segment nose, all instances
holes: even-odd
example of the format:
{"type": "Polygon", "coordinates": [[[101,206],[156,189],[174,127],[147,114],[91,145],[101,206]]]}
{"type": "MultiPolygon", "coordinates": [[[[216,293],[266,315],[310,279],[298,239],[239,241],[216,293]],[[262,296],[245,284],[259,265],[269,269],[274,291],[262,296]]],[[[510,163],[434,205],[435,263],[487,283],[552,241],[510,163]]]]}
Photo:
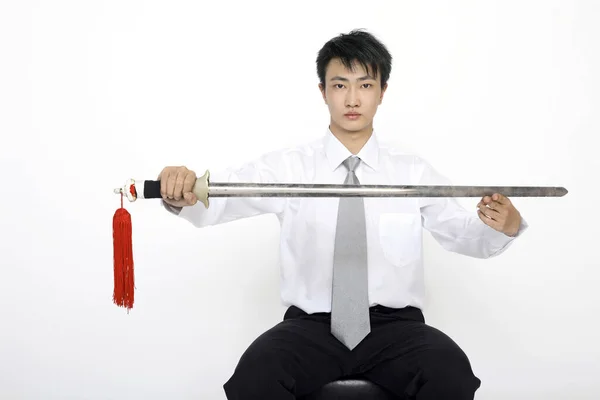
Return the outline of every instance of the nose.
{"type": "Polygon", "coordinates": [[[346,106],[352,108],[360,106],[360,101],[359,99],[355,88],[351,87],[347,92],[346,99],[346,106]]]}

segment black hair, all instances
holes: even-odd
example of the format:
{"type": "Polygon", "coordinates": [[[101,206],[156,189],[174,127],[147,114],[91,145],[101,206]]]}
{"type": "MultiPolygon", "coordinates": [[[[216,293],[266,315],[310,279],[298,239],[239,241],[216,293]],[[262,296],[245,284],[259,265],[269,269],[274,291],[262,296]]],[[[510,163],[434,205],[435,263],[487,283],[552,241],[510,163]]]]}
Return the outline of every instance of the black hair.
{"type": "Polygon", "coordinates": [[[317,74],[321,84],[325,85],[326,68],[330,61],[335,58],[339,58],[346,68],[353,71],[353,62],[359,63],[364,67],[366,71],[371,71],[375,75],[379,75],[382,89],[390,77],[392,62],[392,57],[385,45],[371,34],[362,30],[357,29],[345,34],[341,34],[331,39],[323,46],[319,52],[316,60],[317,68],[317,74]]]}

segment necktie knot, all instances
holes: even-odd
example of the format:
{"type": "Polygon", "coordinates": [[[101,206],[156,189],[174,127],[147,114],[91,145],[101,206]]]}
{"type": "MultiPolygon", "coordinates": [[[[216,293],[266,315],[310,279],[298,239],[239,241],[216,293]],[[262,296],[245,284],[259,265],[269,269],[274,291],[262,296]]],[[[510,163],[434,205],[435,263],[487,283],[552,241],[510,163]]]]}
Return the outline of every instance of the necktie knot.
{"type": "Polygon", "coordinates": [[[360,157],[355,156],[351,156],[349,157],[343,161],[344,166],[348,169],[349,172],[354,172],[356,168],[361,161],[360,157]]]}

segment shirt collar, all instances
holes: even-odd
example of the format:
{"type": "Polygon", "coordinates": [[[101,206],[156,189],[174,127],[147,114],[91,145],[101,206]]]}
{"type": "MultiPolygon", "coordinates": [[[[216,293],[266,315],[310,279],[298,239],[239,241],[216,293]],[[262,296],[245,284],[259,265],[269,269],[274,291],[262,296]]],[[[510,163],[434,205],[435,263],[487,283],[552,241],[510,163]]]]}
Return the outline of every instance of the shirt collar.
{"type": "MultiPolygon", "coordinates": [[[[328,129],[324,139],[324,148],[328,163],[332,171],[339,167],[345,159],[352,155],[352,154],[333,134],[330,129],[328,129]]],[[[379,163],[379,148],[377,139],[374,130],[371,136],[357,155],[361,159],[361,163],[365,164],[372,169],[377,170],[379,163]]]]}

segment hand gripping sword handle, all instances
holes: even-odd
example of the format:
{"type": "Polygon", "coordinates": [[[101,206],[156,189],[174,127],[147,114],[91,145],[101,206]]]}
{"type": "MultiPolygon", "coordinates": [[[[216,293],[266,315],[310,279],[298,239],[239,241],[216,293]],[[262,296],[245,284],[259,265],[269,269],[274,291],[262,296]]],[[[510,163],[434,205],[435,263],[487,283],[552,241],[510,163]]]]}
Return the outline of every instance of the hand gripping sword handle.
{"type": "MultiPolygon", "coordinates": [[[[160,180],[139,180],[129,179],[123,187],[113,189],[116,194],[122,194],[126,196],[130,202],[132,202],[138,199],[149,199],[162,198],[160,190],[161,184],[160,180]]],[[[209,193],[209,178],[210,174],[208,170],[202,176],[198,177],[192,191],[195,194],[199,201],[203,203],[207,209],[209,205],[208,195],[209,193]]]]}

